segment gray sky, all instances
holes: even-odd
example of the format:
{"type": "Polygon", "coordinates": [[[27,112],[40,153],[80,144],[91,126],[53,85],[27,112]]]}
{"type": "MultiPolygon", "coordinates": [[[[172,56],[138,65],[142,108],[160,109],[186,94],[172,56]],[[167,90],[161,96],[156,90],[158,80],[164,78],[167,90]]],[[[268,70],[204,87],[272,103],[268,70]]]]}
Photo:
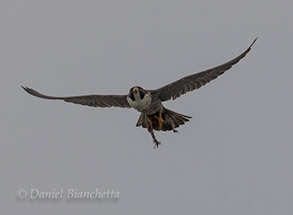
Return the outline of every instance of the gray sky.
{"type": "Polygon", "coordinates": [[[292,1],[253,0],[239,1],[230,0],[218,1],[195,0],[191,1],[150,0],[146,1],[100,1],[14,1],[2,0],[0,4],[0,21],[1,121],[0,125],[1,135],[0,163],[1,167],[1,209],[12,214],[84,214],[88,213],[109,214],[239,214],[291,214],[293,209],[292,136],[293,105],[292,98],[293,82],[292,61],[292,5],[292,1]],[[139,115],[137,111],[115,108],[105,109],[93,108],[61,102],[41,100],[25,93],[19,86],[24,85],[52,95],[69,95],[121,93],[125,95],[132,86],[139,85],[148,89],[156,88],[182,77],[226,62],[241,53],[258,36],[258,40],[247,57],[221,77],[202,88],[164,105],[170,109],[193,117],[189,123],[179,128],[178,134],[157,132],[156,136],[163,144],[155,151],[150,134],[144,129],[134,127],[139,115]],[[29,191],[33,188],[45,191],[73,188],[84,191],[113,189],[120,192],[119,200],[91,201],[87,200],[65,201],[18,199],[16,193],[20,187],[29,191]]]}

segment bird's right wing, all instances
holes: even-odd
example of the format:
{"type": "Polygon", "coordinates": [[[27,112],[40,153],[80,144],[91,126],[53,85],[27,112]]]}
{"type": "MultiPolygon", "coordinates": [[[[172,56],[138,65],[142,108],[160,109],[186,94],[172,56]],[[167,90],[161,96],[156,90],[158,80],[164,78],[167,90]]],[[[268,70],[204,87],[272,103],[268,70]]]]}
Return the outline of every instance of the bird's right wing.
{"type": "Polygon", "coordinates": [[[127,100],[127,95],[88,95],[80,96],[60,97],[50,96],[42,94],[38,92],[33,89],[26,87],[22,87],[26,92],[34,96],[46,99],[57,100],[63,100],[67,102],[95,107],[110,107],[115,106],[113,107],[131,108],[127,100]]]}

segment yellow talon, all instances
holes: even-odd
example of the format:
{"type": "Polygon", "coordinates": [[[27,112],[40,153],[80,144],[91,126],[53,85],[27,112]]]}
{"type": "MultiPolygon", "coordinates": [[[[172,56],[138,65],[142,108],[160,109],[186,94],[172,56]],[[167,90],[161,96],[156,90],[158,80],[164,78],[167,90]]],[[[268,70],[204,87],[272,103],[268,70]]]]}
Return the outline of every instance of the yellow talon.
{"type": "Polygon", "coordinates": [[[159,117],[157,116],[153,116],[157,119],[158,119],[159,126],[159,130],[162,130],[162,126],[164,122],[163,117],[162,119],[162,115],[163,114],[159,113],[159,117]]]}
{"type": "Polygon", "coordinates": [[[151,117],[147,116],[147,119],[150,125],[152,125],[152,121],[151,117]]]}

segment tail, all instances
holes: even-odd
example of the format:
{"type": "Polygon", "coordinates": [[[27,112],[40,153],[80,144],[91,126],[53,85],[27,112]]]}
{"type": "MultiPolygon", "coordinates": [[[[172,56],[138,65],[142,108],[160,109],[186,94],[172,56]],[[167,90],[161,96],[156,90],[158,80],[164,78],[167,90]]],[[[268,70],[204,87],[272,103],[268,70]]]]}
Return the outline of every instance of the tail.
{"type": "Polygon", "coordinates": [[[138,120],[136,125],[137,127],[142,126],[143,128],[147,128],[148,122],[147,117],[148,116],[142,113],[141,114],[138,120]]]}
{"type": "MultiPolygon", "coordinates": [[[[162,118],[164,122],[163,121],[162,129],[160,130],[164,131],[173,130],[173,128],[176,128],[180,126],[181,125],[185,124],[185,122],[188,122],[191,117],[192,119],[192,117],[177,113],[168,109],[164,108],[162,112],[162,118]],[[173,122],[173,127],[172,125],[173,122]]],[[[151,120],[153,127],[153,129],[158,130],[159,130],[159,128],[156,121],[158,116],[159,116],[159,113],[155,113],[155,114],[148,116],[144,114],[141,114],[137,123],[136,126],[142,126],[143,128],[147,128],[148,124],[149,124],[148,119],[151,120]]]]}
{"type": "Polygon", "coordinates": [[[187,116],[170,110],[165,108],[164,109],[162,114],[164,119],[164,117],[166,118],[164,123],[163,124],[162,130],[165,131],[172,130],[172,125],[170,119],[167,118],[169,117],[173,120],[175,128],[177,128],[181,125],[184,125],[186,121],[187,122],[192,118],[191,116],[187,116]]]}

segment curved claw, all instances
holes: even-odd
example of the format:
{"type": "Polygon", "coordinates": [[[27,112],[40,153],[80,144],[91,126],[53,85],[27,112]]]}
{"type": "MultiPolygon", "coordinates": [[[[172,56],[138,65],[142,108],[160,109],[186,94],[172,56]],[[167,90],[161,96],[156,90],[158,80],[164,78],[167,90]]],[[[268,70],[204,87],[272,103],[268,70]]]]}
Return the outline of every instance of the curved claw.
{"type": "Polygon", "coordinates": [[[153,149],[160,147],[158,146],[162,144],[156,140],[154,140],[155,145],[154,145],[153,149]]]}
{"type": "Polygon", "coordinates": [[[155,142],[154,149],[157,148],[158,148],[158,147],[161,143],[157,140],[154,134],[153,129],[150,123],[149,124],[147,128],[147,129],[151,135],[153,139],[154,144],[155,142]]]}

